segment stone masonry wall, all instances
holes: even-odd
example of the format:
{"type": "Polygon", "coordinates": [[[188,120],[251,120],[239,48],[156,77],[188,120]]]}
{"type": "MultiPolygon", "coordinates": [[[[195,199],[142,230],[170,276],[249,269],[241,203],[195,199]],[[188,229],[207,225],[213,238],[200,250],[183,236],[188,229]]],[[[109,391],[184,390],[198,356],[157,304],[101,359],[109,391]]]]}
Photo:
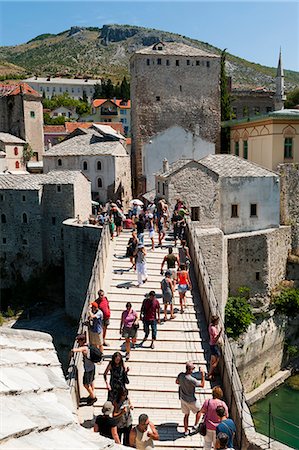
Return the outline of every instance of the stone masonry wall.
{"type": "Polygon", "coordinates": [[[292,253],[299,256],[299,183],[299,163],[295,164],[283,164],[279,165],[277,170],[280,175],[281,193],[281,223],[285,225],[292,225],[292,253]]]}
{"type": "Polygon", "coordinates": [[[87,290],[102,230],[102,228],[90,225],[77,224],[72,218],[63,222],[64,232],[64,255],[65,277],[65,308],[68,315],[77,320],[79,319],[85,300],[87,290]]]}
{"type": "Polygon", "coordinates": [[[257,232],[227,235],[224,237],[227,239],[228,253],[229,291],[231,295],[236,295],[239,287],[246,286],[250,288],[250,294],[254,295],[258,293],[263,294],[268,294],[279,282],[285,278],[288,253],[290,249],[290,238],[291,232],[290,227],[281,227],[277,229],[270,229],[257,232]]]}
{"type": "MultiPolygon", "coordinates": [[[[132,124],[132,150],[135,172],[132,176],[137,177],[137,191],[141,191],[143,187],[140,182],[144,173],[143,164],[143,146],[148,143],[156,134],[175,125],[193,133],[208,142],[216,144],[216,151],[220,147],[220,87],[219,83],[220,65],[220,58],[161,55],[161,65],[156,64],[157,55],[135,54],[131,60],[131,92],[132,108],[131,112],[132,124]],[[147,58],[150,58],[151,64],[147,65],[147,58]],[[180,65],[176,66],[176,60],[180,60],[180,65]],[[196,65],[196,60],[200,61],[200,65],[196,65]],[[169,60],[169,65],[166,65],[166,60],[169,60]],[[209,59],[209,67],[206,66],[209,59]],[[186,65],[189,59],[190,64],[186,65]]],[[[182,153],[186,153],[187,157],[192,155],[192,149],[182,148],[182,153]]],[[[174,147],[177,142],[173,142],[174,147]]]]}

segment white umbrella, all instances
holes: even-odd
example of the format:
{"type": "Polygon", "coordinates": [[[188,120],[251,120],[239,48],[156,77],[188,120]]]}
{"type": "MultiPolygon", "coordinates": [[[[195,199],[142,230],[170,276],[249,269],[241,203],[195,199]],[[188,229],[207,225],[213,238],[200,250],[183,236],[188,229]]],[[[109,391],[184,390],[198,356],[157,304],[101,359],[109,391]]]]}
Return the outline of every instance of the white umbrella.
{"type": "Polygon", "coordinates": [[[97,206],[99,206],[99,203],[95,201],[91,200],[93,201],[91,201],[92,205],[97,206]]]}
{"type": "Polygon", "coordinates": [[[140,206],[144,205],[142,204],[144,203],[140,200],[138,199],[134,199],[130,201],[131,206],[132,204],[136,204],[140,206]]]}

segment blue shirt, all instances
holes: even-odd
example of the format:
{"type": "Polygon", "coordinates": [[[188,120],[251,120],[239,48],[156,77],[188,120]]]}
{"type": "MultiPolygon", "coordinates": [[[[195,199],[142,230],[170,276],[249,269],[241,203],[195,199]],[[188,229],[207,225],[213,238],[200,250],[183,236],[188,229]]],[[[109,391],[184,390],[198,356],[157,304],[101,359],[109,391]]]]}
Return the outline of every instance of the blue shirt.
{"type": "Polygon", "coordinates": [[[233,420],[228,418],[219,423],[216,428],[216,436],[220,433],[224,433],[228,435],[229,436],[228,447],[228,448],[233,447],[233,438],[234,434],[236,431],[236,427],[233,421],[233,420]]]}
{"type": "Polygon", "coordinates": [[[101,310],[98,310],[96,314],[95,312],[95,318],[94,316],[92,320],[93,322],[91,327],[91,331],[95,333],[101,333],[102,331],[102,324],[103,314],[101,310]]]}

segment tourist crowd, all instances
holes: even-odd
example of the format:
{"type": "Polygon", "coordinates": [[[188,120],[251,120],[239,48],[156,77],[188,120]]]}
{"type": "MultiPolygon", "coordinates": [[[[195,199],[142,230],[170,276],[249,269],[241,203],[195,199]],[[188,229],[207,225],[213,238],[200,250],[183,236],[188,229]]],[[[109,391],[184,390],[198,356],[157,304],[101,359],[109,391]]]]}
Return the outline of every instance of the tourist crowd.
{"type": "MultiPolygon", "coordinates": [[[[119,235],[124,227],[133,229],[127,246],[126,257],[130,258],[131,270],[136,271],[138,287],[147,282],[148,275],[144,237],[147,231],[150,241],[150,251],[155,251],[155,229],[158,235],[157,246],[162,247],[167,230],[172,227],[175,247],[180,240],[178,254],[173,253],[173,247],[169,246],[168,251],[161,262],[161,291],[163,303],[163,318],[161,318],[161,306],[154,290],[146,294],[139,313],[135,310],[129,301],[120,317],[120,335],[125,341],[125,357],[119,352],[114,353],[104,372],[104,379],[108,393],[100,415],[95,420],[94,431],[124,445],[147,450],[154,447],[154,441],[159,439],[159,432],[146,414],[140,414],[136,427],[132,426],[133,420],[132,413],[133,407],[126,387],[129,383],[129,367],[125,364],[130,358],[131,349],[136,348],[137,334],[141,321],[144,331],[144,336],[138,346],[142,346],[151,337],[150,349],[154,349],[159,324],[163,321],[174,320],[174,300],[176,289],[179,295],[180,313],[183,314],[186,308],[186,293],[193,288],[189,272],[191,260],[189,250],[186,244],[186,218],[189,213],[182,201],[178,199],[171,216],[167,203],[162,199],[155,204],[152,200],[145,208],[142,201],[132,199],[130,212],[125,216],[120,202],[111,202],[98,212],[97,221],[102,222],[109,221],[111,239],[119,235]],[[170,315],[168,319],[168,308],[170,315]]],[[[210,365],[208,375],[199,366],[199,378],[194,376],[195,366],[191,361],[186,363],[186,371],[177,375],[176,382],[179,386],[179,397],[184,418],[184,436],[199,432],[204,436],[204,449],[233,449],[233,441],[236,430],[235,424],[229,417],[228,407],[223,400],[223,392],[219,386],[212,388],[212,397],[201,404],[196,397],[196,388],[203,389],[205,385],[205,380],[214,380],[216,370],[221,354],[222,329],[219,325],[219,317],[213,316],[209,325],[210,365]],[[195,413],[195,423],[190,431],[189,427],[189,412],[195,413]]],[[[96,362],[100,362],[105,346],[109,346],[107,340],[107,331],[111,314],[108,300],[103,290],[99,290],[98,296],[90,305],[88,324],[89,332],[89,345],[85,333],[77,336],[78,345],[72,352],[82,352],[84,369],[83,384],[89,394],[86,405],[92,405],[97,401],[94,383],[96,362]]]]}

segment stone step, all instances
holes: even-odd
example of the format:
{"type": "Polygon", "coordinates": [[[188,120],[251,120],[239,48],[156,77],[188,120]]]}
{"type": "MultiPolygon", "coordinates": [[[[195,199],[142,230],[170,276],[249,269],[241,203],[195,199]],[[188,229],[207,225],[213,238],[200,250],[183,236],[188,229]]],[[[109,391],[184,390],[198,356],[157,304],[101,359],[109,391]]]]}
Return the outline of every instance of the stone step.
{"type": "MultiPolygon", "coordinates": [[[[205,364],[205,360],[204,356],[203,351],[199,352],[192,350],[186,351],[186,354],[179,352],[160,352],[149,348],[150,343],[145,343],[148,347],[148,351],[138,351],[132,350],[130,355],[130,359],[128,365],[135,362],[157,363],[164,364],[181,363],[185,364],[189,360],[195,360],[200,362],[200,364],[205,364]]],[[[111,358],[115,350],[109,349],[105,349],[104,355],[107,360],[111,354],[111,358]]]]}
{"type": "MultiPolygon", "coordinates": [[[[179,321],[175,319],[171,319],[173,320],[167,320],[166,322],[162,321],[161,324],[158,324],[158,330],[171,331],[177,330],[178,331],[196,331],[198,330],[197,321],[195,320],[191,320],[179,321]]],[[[115,329],[119,330],[120,324],[120,315],[119,318],[110,318],[110,322],[109,329],[115,329]]],[[[139,330],[143,329],[143,325],[141,321],[139,330]]],[[[162,319],[164,316],[164,312],[161,316],[162,319]]],[[[137,307],[137,311],[138,313],[138,309],[137,307]]]]}
{"type": "MultiPolygon", "coordinates": [[[[176,353],[185,353],[189,351],[194,351],[197,353],[203,353],[204,349],[202,343],[203,342],[190,342],[182,341],[177,343],[176,348],[176,353]]],[[[110,352],[122,351],[125,352],[125,344],[124,339],[120,340],[113,340],[109,338],[109,333],[108,331],[107,341],[110,345],[109,347],[105,347],[105,353],[110,352]]],[[[163,353],[166,352],[173,352],[174,348],[173,342],[165,341],[156,341],[155,346],[155,351],[163,353]]],[[[135,349],[132,349],[132,352],[139,352],[148,351],[146,348],[146,350],[138,344],[135,349]]]]}
{"type": "MultiPolygon", "coordinates": [[[[133,300],[142,303],[146,294],[151,290],[146,288],[147,284],[146,282],[144,285],[138,288],[133,289],[119,288],[114,287],[113,290],[109,287],[105,293],[109,301],[116,301],[123,302],[124,298],[130,298],[131,296],[135,299],[133,300]]],[[[189,304],[197,307],[198,303],[197,299],[194,299],[190,291],[186,291],[186,299],[189,304]]],[[[162,304],[162,295],[161,291],[157,285],[155,290],[156,296],[162,304]]],[[[175,292],[175,301],[178,300],[178,294],[179,293],[175,292]]]]}
{"type": "MultiPolygon", "coordinates": [[[[196,323],[201,322],[203,316],[192,308],[192,306],[185,311],[184,314],[180,314],[179,304],[175,298],[174,308],[176,316],[175,322],[183,322],[186,320],[189,322],[194,322],[196,323]]],[[[123,302],[123,297],[121,300],[111,301],[109,298],[111,314],[111,318],[120,318],[125,306],[123,302]]],[[[139,312],[142,304],[142,301],[135,301],[134,306],[139,312]]],[[[169,305],[167,310],[168,316],[168,320],[169,318],[170,310],[169,305]]],[[[161,312],[165,313],[164,312],[164,306],[161,305],[161,312]]],[[[161,299],[159,298],[160,303],[162,303],[161,299]]]]}
{"type": "MultiPolygon", "coordinates": [[[[131,374],[141,376],[145,373],[149,375],[158,377],[162,374],[172,377],[175,376],[175,377],[181,372],[185,370],[186,359],[183,361],[164,363],[163,364],[156,361],[152,361],[148,359],[143,361],[137,361],[132,359],[126,363],[129,368],[129,372],[128,374],[130,379],[131,374]]],[[[193,361],[196,366],[200,365],[206,373],[206,361],[204,361],[200,358],[194,358],[193,361]]],[[[102,362],[97,370],[99,374],[103,374],[108,364],[108,360],[102,362]]]]}
{"type": "MultiPolygon", "coordinates": [[[[182,341],[193,342],[202,342],[200,335],[199,330],[194,328],[194,330],[168,330],[158,325],[157,339],[163,341],[167,340],[168,341],[177,342],[178,344],[182,341]]],[[[108,330],[107,340],[114,339],[119,340],[120,336],[119,331],[119,327],[114,329],[109,327],[108,330]]],[[[138,344],[143,338],[144,333],[142,328],[138,330],[137,337],[138,344]]]]}

